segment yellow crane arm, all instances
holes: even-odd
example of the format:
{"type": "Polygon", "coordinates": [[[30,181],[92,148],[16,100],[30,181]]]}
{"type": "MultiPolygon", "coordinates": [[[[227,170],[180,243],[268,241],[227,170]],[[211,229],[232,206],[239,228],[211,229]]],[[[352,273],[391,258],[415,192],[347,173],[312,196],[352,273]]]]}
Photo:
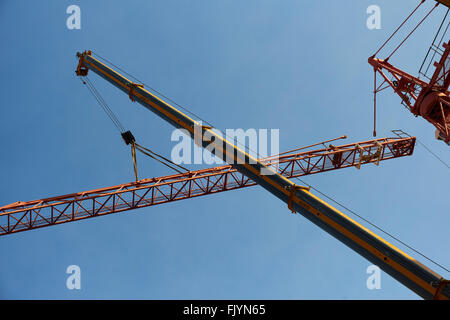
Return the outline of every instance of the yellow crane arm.
{"type": "Polygon", "coordinates": [[[177,128],[183,129],[190,134],[196,143],[205,148],[214,140],[216,147],[213,154],[232,165],[241,173],[249,178],[286,203],[290,210],[299,213],[331,235],[373,263],[424,299],[450,299],[450,288],[443,278],[374,233],[311,193],[308,188],[298,186],[288,179],[276,172],[228,141],[211,129],[194,120],[145,89],[142,85],[134,83],[119,73],[93,57],[89,51],[77,54],[79,62],[76,72],[78,76],[84,76],[91,70],[115,86],[128,95],[132,101],[136,101],[177,128]],[[201,133],[200,142],[198,136],[198,129],[201,133]],[[206,136],[210,139],[201,139],[206,136]]]}

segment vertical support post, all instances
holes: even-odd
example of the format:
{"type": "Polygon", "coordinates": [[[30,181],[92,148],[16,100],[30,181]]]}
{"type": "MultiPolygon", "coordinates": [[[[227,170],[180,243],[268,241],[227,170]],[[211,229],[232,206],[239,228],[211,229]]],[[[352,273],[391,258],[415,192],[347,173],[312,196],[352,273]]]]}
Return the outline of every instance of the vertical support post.
{"type": "Polygon", "coordinates": [[[374,104],[374,116],[373,133],[373,137],[376,137],[376,102],[377,86],[376,88],[377,72],[375,68],[374,69],[374,92],[373,90],[374,98],[373,96],[374,104]]]}

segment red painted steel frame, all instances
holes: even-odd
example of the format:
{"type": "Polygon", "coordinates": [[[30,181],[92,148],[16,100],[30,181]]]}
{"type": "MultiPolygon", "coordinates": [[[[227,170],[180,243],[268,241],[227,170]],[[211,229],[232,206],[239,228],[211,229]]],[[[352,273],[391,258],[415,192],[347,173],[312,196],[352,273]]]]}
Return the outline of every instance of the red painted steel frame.
{"type": "MultiPolygon", "coordinates": [[[[368,59],[369,64],[373,66],[375,75],[374,86],[374,95],[383,90],[390,87],[400,96],[404,105],[416,116],[421,116],[434,125],[440,134],[440,139],[450,144],[450,93],[448,89],[450,82],[450,72],[449,59],[450,47],[447,43],[443,43],[445,50],[441,57],[440,61],[434,63],[436,69],[429,83],[411,75],[393,66],[386,60],[378,59],[373,56],[368,59]],[[382,77],[382,82],[378,86],[376,78],[378,72],[382,77]]],[[[374,96],[374,104],[376,104],[376,99],[374,96]]]]}
{"type": "MultiPolygon", "coordinates": [[[[215,193],[256,185],[256,183],[239,173],[229,165],[211,168],[155,178],[100,189],[26,202],[17,202],[0,208],[0,235],[4,235],[109,214],[215,193]]],[[[415,137],[408,138],[384,138],[339,146],[332,146],[317,150],[281,156],[276,160],[265,160],[266,163],[271,163],[278,166],[278,171],[283,175],[290,178],[354,166],[359,168],[360,164],[371,163],[377,164],[383,160],[412,155],[415,144],[415,137]]]]}

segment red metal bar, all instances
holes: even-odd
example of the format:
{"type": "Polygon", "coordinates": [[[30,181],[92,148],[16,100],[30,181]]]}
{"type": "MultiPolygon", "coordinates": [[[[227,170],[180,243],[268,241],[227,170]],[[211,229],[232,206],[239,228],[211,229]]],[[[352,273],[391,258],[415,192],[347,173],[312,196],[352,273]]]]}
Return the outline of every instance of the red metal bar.
{"type": "MultiPolygon", "coordinates": [[[[429,122],[434,125],[437,130],[436,136],[450,145],[450,136],[449,132],[450,126],[450,93],[448,90],[450,83],[450,72],[449,63],[450,45],[443,43],[445,49],[439,61],[434,63],[435,71],[429,83],[411,75],[393,66],[386,60],[378,59],[373,56],[368,59],[369,64],[371,64],[375,72],[381,75],[383,80],[379,86],[375,85],[374,95],[386,88],[381,86],[386,83],[401,97],[402,103],[406,106],[408,110],[416,116],[421,116],[429,122]]],[[[376,100],[374,96],[374,111],[376,100]]]]}
{"type": "MultiPolygon", "coordinates": [[[[0,236],[64,223],[89,218],[195,197],[256,185],[257,184],[228,165],[149,179],[145,179],[135,182],[93,190],[26,202],[17,202],[0,208],[0,236]]],[[[272,159],[264,160],[267,164],[277,164],[279,173],[290,178],[349,167],[356,166],[360,163],[377,163],[377,161],[412,155],[415,144],[415,137],[407,138],[385,138],[338,146],[332,146],[322,149],[281,156],[276,160],[272,159]],[[381,144],[381,150],[380,156],[376,156],[381,144]]]]}

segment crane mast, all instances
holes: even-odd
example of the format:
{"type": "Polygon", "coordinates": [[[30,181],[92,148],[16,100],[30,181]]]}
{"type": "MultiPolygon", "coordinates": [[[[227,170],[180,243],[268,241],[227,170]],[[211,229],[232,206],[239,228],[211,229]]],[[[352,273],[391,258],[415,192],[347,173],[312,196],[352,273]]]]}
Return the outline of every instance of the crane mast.
{"type": "Polygon", "coordinates": [[[288,208],[293,212],[297,212],[377,266],[424,299],[450,299],[450,288],[447,281],[439,275],[352,219],[311,193],[308,188],[297,185],[214,132],[211,127],[202,125],[151,93],[140,84],[134,83],[119,73],[93,57],[89,51],[77,54],[79,61],[76,73],[80,76],[86,76],[90,70],[103,78],[127,94],[132,101],[136,101],[177,128],[186,130],[198,145],[207,147],[212,140],[216,142],[215,155],[230,164],[238,171],[255,182],[287,204],[288,208]],[[200,130],[202,137],[207,136],[211,139],[196,139],[196,130],[200,130]]]}

